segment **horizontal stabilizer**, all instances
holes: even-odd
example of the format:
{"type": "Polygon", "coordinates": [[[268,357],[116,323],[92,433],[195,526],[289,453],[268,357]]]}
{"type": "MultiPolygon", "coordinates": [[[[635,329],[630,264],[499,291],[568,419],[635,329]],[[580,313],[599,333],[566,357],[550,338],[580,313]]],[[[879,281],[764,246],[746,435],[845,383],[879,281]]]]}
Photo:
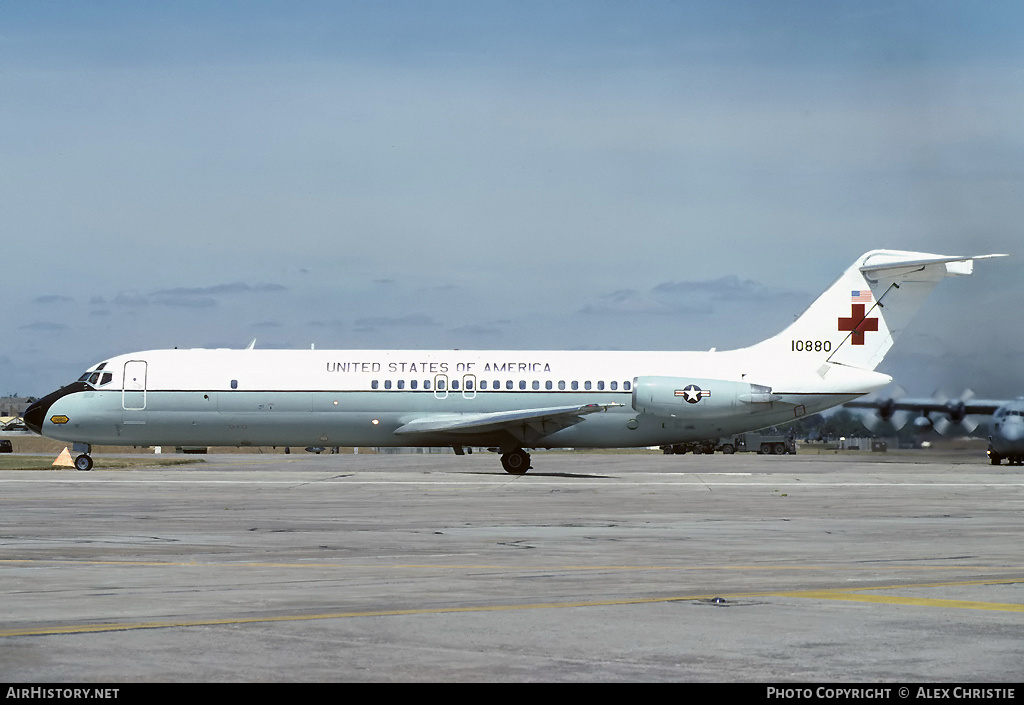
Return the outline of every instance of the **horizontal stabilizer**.
{"type": "Polygon", "coordinates": [[[946,264],[946,276],[972,275],[974,260],[1009,256],[1005,254],[995,254],[968,256],[944,256],[938,255],[926,256],[916,259],[900,258],[898,253],[885,253],[870,259],[859,268],[862,273],[869,274],[907,272],[938,264],[946,264]]]}

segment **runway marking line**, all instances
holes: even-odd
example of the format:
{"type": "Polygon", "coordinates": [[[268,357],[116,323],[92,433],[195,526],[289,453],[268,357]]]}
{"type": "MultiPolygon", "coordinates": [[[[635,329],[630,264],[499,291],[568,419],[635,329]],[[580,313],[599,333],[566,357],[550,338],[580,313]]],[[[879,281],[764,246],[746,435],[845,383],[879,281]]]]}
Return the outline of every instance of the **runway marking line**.
{"type": "Polygon", "coordinates": [[[1024,605],[1017,604],[860,594],[869,591],[910,589],[917,588],[1012,584],[1024,582],[1022,579],[999,579],[913,585],[905,585],[836,590],[779,591],[718,595],[683,596],[555,603],[541,603],[514,605],[490,605],[467,607],[448,607],[358,611],[318,614],[125,623],[115,623],[0,630],[0,637],[69,635],[106,632],[183,627],[231,625],[354,618],[492,612],[523,610],[636,605],[664,603],[705,601],[719,598],[736,600],[754,597],[784,597],[825,600],[848,600],[879,604],[892,604],[997,611],[1024,612],[1024,605]]]}
{"type": "MultiPolygon", "coordinates": [[[[856,566],[837,566],[817,565],[801,566],[769,565],[686,565],[676,566],[654,565],[524,565],[511,568],[507,565],[482,563],[470,564],[424,563],[402,563],[390,565],[369,563],[332,563],[314,562],[304,563],[268,562],[207,562],[185,561],[104,560],[54,559],[43,558],[21,559],[0,559],[0,566],[20,564],[44,565],[125,566],[223,568],[304,568],[356,570],[361,569],[383,570],[415,569],[460,570],[566,571],[701,571],[709,570],[738,571],[877,571],[880,566],[874,562],[856,566]]],[[[885,570],[920,571],[1024,571],[1024,566],[963,565],[959,566],[939,565],[897,565],[885,565],[885,570]]],[[[950,583],[918,584],[912,587],[940,587],[954,585],[950,583]]],[[[955,583],[955,585],[994,584],[990,579],[976,582],[955,583]]],[[[896,588],[845,588],[845,592],[861,590],[894,589],[896,588]]],[[[1006,582],[1024,582],[1023,578],[1006,582]]]]}
{"type": "Polygon", "coordinates": [[[869,594],[863,593],[887,590],[899,590],[944,587],[958,587],[987,585],[1016,584],[1024,582],[1022,579],[1003,579],[999,580],[980,580],[877,587],[853,588],[829,590],[812,590],[770,593],[774,596],[808,599],[849,601],[882,604],[940,607],[956,609],[970,609],[994,611],[1019,612],[1024,613],[1024,604],[983,602],[979,601],[869,594]]]}
{"type": "Polygon", "coordinates": [[[778,596],[812,599],[849,601],[879,604],[920,606],[960,609],[969,609],[993,611],[1018,612],[1024,613],[1024,604],[979,602],[975,601],[928,598],[916,598],[891,595],[869,595],[836,591],[825,590],[790,593],[779,593],[778,596]]]}

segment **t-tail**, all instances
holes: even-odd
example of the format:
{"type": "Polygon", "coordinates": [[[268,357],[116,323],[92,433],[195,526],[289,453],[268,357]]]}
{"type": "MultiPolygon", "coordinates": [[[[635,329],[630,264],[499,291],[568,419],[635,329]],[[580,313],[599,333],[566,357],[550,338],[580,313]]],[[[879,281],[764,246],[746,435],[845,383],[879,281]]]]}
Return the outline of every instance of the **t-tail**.
{"type": "Polygon", "coordinates": [[[833,364],[872,371],[877,367],[934,287],[945,277],[971,275],[974,260],[1006,255],[951,256],[892,250],[874,250],[863,255],[792,324],[781,333],[748,350],[775,360],[790,359],[795,363],[833,364]]]}

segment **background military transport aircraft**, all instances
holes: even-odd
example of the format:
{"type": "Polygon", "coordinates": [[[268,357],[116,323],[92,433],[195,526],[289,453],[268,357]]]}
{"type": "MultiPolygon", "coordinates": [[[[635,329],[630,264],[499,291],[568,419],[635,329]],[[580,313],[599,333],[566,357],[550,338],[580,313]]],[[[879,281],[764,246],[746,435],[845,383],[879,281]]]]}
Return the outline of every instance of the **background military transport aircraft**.
{"type": "Polygon", "coordinates": [[[886,397],[848,402],[844,406],[852,408],[875,409],[878,413],[862,420],[864,425],[879,435],[895,435],[913,418],[913,425],[918,432],[933,429],[943,435],[968,435],[979,426],[981,419],[975,417],[990,415],[987,453],[992,465],[999,465],[1004,458],[1012,465],[1024,465],[1024,396],[1011,400],[992,400],[976,399],[968,392],[958,399],[943,400],[939,399],[886,397]]]}
{"type": "Polygon", "coordinates": [[[733,434],[784,422],[846,402],[889,384],[891,377],[873,371],[931,290],[945,276],[971,274],[975,258],[878,249],[864,254],[791,325],[774,337],[742,350],[698,352],[266,350],[180,349],[137,352],[111,358],[90,368],[79,380],[39,400],[24,413],[26,424],[42,435],[75,443],[77,468],[91,469],[90,444],[217,446],[452,446],[460,454],[465,446],[495,447],[507,472],[520,475],[531,467],[528,449],[559,447],[635,447],[667,445],[733,434]]]}

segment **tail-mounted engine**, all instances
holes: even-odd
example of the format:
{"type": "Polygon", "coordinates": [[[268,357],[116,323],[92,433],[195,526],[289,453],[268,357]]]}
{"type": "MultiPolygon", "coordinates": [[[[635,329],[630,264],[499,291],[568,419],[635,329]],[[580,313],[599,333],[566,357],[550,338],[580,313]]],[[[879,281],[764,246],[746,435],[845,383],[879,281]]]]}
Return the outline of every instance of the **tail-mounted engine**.
{"type": "Polygon", "coordinates": [[[632,397],[632,408],[638,412],[673,417],[711,418],[736,414],[746,407],[751,413],[765,409],[767,405],[778,398],[769,387],[763,385],[723,380],[678,377],[647,376],[634,378],[632,397]]]}

